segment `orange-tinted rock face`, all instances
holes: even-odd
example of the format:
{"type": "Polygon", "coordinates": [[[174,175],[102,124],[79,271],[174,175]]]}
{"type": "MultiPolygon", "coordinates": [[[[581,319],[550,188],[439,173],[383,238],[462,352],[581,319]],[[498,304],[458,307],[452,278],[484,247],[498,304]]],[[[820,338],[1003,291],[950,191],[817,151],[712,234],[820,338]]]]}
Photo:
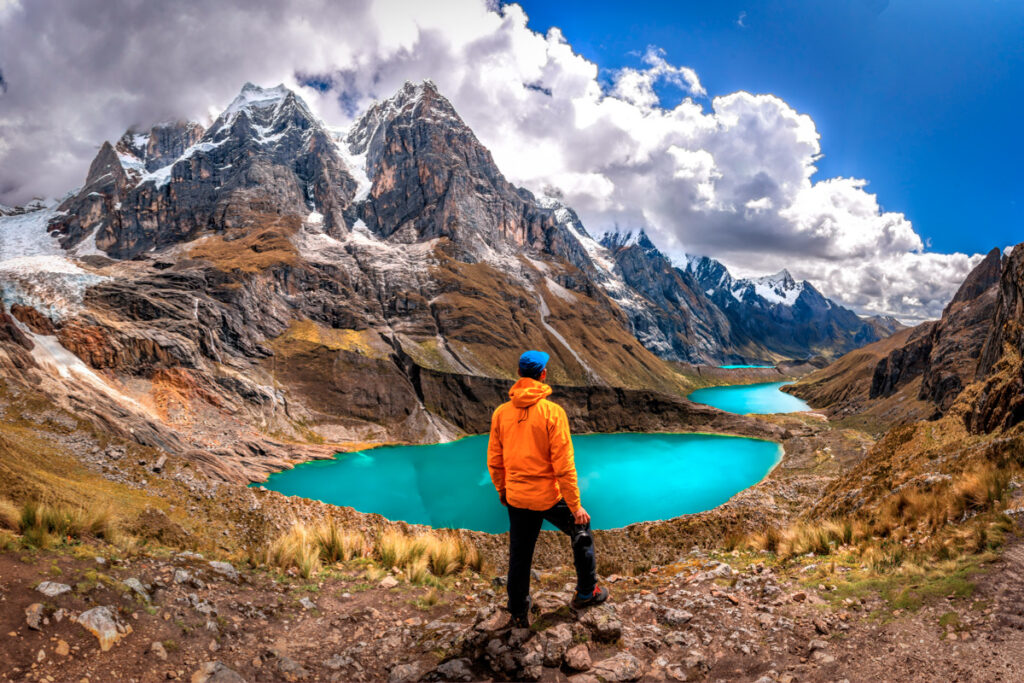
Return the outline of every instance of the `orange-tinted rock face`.
{"type": "Polygon", "coordinates": [[[109,368],[116,367],[118,363],[117,350],[104,327],[85,325],[78,321],[71,321],[57,330],[57,337],[61,344],[93,368],[109,368]]]}
{"type": "Polygon", "coordinates": [[[47,317],[40,313],[34,308],[17,304],[13,304],[10,309],[12,316],[27,326],[34,333],[47,336],[55,334],[55,329],[51,320],[47,317]]]}
{"type": "Polygon", "coordinates": [[[0,342],[10,342],[26,350],[32,350],[34,346],[33,342],[19,329],[14,321],[0,305],[0,342]]]}

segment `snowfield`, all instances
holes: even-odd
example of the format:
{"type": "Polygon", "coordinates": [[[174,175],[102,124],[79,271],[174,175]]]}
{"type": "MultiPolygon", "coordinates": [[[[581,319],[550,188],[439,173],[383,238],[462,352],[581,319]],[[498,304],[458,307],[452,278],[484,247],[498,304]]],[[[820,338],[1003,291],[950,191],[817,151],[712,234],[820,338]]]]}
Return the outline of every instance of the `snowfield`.
{"type": "Polygon", "coordinates": [[[33,307],[55,321],[79,311],[86,288],[107,279],[87,272],[68,258],[57,242],[46,230],[49,220],[58,214],[51,207],[19,215],[0,217],[0,298],[6,307],[17,304],[33,307]]]}

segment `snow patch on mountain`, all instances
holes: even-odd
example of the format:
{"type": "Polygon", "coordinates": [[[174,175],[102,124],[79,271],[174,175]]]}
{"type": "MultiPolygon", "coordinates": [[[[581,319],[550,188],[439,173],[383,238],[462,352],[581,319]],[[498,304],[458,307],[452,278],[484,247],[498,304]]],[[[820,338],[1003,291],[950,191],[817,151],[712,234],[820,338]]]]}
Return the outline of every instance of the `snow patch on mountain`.
{"type": "Polygon", "coordinates": [[[226,142],[227,138],[214,142],[200,142],[190,147],[179,157],[169,164],[141,176],[139,180],[139,185],[150,181],[158,188],[162,187],[169,183],[175,165],[192,157],[195,153],[200,152],[208,153],[226,142]]]}
{"type": "Polygon", "coordinates": [[[55,321],[71,316],[80,311],[86,289],[109,278],[90,273],[62,255],[37,255],[14,258],[0,262],[0,296],[6,305],[19,304],[31,307],[55,321]]]}
{"type": "Polygon", "coordinates": [[[221,123],[217,128],[217,133],[229,128],[241,113],[248,113],[253,110],[264,110],[279,107],[291,91],[282,84],[274,87],[264,88],[250,83],[246,83],[239,94],[222,113],[218,119],[221,123]]]}
{"type": "Polygon", "coordinates": [[[576,297],[572,292],[561,285],[556,281],[549,277],[545,277],[545,283],[549,291],[558,298],[570,304],[576,303],[576,297]]]}
{"type": "Polygon", "coordinates": [[[765,276],[751,280],[754,293],[771,304],[789,306],[794,306],[804,290],[804,284],[795,282],[786,269],[774,275],[765,276]]]}
{"type": "Polygon", "coordinates": [[[357,189],[353,201],[357,202],[363,201],[368,197],[372,187],[372,181],[369,177],[367,170],[367,150],[364,149],[361,153],[356,153],[348,141],[350,129],[335,128],[326,128],[335,144],[337,152],[357,184],[357,189]]]}
{"type": "Polygon", "coordinates": [[[0,262],[23,257],[51,255],[60,255],[62,251],[57,240],[48,233],[47,226],[50,220],[59,214],[51,208],[0,217],[0,262]]]}
{"type": "Polygon", "coordinates": [[[38,366],[49,369],[60,378],[84,383],[113,399],[123,406],[130,407],[143,414],[155,417],[151,411],[112,385],[74,354],[60,343],[56,336],[37,334],[15,318],[14,323],[33,343],[31,354],[38,366]]]}

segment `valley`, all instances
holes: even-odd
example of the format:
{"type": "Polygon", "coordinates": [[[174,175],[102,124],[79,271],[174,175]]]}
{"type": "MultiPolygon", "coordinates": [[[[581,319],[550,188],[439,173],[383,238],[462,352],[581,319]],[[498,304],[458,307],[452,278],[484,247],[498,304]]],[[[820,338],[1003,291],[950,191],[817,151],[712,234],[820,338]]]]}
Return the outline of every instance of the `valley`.
{"type": "MultiPolygon", "coordinates": [[[[61,199],[5,209],[0,224],[0,575],[6,680],[472,680],[824,680],[886,677],[996,679],[1020,665],[1019,523],[1024,507],[1024,250],[993,250],[971,273],[938,319],[907,328],[892,318],[859,316],[786,272],[742,279],[706,255],[675,263],[641,231],[592,236],[571,206],[509,183],[488,151],[432,82],[423,80],[371,105],[346,131],[327,127],[291,89],[248,84],[209,126],[184,121],[131,130],[100,148],[81,187],[61,199]],[[476,444],[515,377],[516,358],[527,347],[550,351],[550,383],[581,445],[617,434],[630,450],[659,434],[677,434],[707,450],[713,440],[765,444],[782,454],[705,504],[675,506],[670,477],[650,488],[672,503],[656,512],[636,510],[594,528],[601,575],[614,594],[609,605],[577,614],[565,605],[571,590],[566,539],[543,531],[535,553],[537,612],[533,630],[511,629],[501,608],[507,549],[497,500],[485,528],[444,522],[436,528],[274,491],[260,484],[350,461],[404,448],[445,450],[440,444],[476,444]]],[[[362,485],[344,470],[345,485],[396,497],[421,481],[397,466],[362,485]]],[[[478,484],[481,468],[457,474],[453,462],[431,471],[432,492],[478,484]]],[[[645,496],[611,446],[606,466],[639,501],[645,496]]],[[[712,451],[707,469],[740,467],[712,451]]],[[[641,461],[639,478],[660,476],[656,462],[641,461]]]]}

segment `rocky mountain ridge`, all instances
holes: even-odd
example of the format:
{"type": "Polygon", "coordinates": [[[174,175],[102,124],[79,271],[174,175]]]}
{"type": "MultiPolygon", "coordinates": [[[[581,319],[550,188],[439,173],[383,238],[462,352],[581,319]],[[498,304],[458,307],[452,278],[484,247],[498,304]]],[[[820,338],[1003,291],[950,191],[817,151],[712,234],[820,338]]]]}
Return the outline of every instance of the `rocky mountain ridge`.
{"type": "Polygon", "coordinates": [[[1014,298],[1012,271],[1005,270],[1016,260],[1004,259],[1000,249],[993,249],[969,275],[937,321],[929,321],[848,354],[831,365],[810,374],[788,390],[810,402],[815,408],[826,408],[832,415],[874,414],[888,424],[938,417],[949,410],[967,385],[990,374],[999,356],[992,351],[1004,345],[1000,331],[1013,327],[1009,322],[1014,298]]]}
{"type": "MultiPolygon", "coordinates": [[[[833,357],[888,336],[903,327],[893,319],[865,319],[824,297],[807,281],[796,282],[786,269],[777,274],[748,279],[733,277],[722,263],[705,256],[688,256],[683,267],[676,267],[653,243],[644,231],[634,233],[605,235],[600,242],[611,254],[629,286],[638,291],[657,312],[658,325],[670,346],[661,355],[688,362],[702,362],[718,348],[721,360],[736,363],[807,359],[817,356],[833,357]]],[[[642,327],[637,320],[633,327],[642,327]]]]}
{"type": "MultiPolygon", "coordinates": [[[[519,351],[531,347],[551,350],[553,383],[591,389],[585,403],[609,388],[632,393],[619,401],[643,400],[644,391],[678,396],[690,382],[669,360],[712,361],[763,357],[759,345],[726,351],[732,322],[695,285],[691,275],[638,253],[636,260],[593,239],[570,208],[509,184],[486,149],[431,82],[405,85],[395,96],[372,107],[346,133],[329,129],[290,90],[247,85],[209,128],[186,122],[167,122],[102,145],[82,188],[56,206],[1,219],[0,279],[5,307],[0,364],[12,379],[37,386],[107,429],[207,463],[220,477],[254,478],[289,461],[332,452],[340,442],[444,440],[480,426],[450,405],[472,397],[477,377],[510,381],[519,351]]],[[[682,413],[696,415],[702,410],[680,399],[682,413]]]]}

